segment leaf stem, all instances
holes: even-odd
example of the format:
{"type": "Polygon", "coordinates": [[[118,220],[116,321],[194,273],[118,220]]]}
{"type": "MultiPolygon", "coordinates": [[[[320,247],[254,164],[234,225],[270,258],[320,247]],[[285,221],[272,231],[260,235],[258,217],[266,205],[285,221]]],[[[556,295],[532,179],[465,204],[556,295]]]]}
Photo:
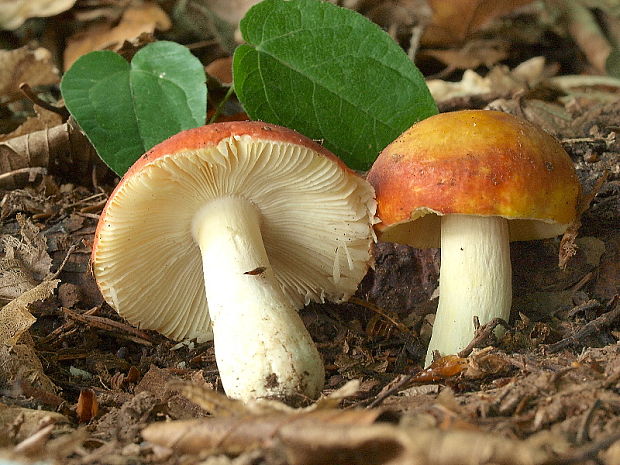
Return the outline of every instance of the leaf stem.
{"type": "Polygon", "coordinates": [[[27,83],[23,82],[19,84],[19,90],[34,104],[47,110],[58,114],[65,120],[69,117],[69,113],[66,109],[57,107],[45,101],[38,97],[27,83]]]}
{"type": "Polygon", "coordinates": [[[207,124],[210,124],[215,122],[220,115],[226,102],[230,99],[231,96],[234,91],[234,87],[232,84],[225,95],[216,108],[215,112],[214,113],[209,120],[207,124]]]}

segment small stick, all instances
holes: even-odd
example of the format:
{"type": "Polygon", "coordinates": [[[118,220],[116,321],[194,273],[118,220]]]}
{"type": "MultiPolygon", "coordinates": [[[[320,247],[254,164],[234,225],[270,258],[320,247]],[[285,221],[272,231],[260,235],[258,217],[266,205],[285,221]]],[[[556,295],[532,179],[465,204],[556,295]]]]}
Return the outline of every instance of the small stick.
{"type": "Polygon", "coordinates": [[[610,311],[601,315],[594,320],[591,321],[569,336],[553,344],[547,345],[546,352],[549,354],[557,353],[572,344],[577,343],[582,339],[595,333],[615,322],[620,316],[620,303],[618,303],[618,295],[612,299],[612,303],[616,306],[610,311]]]}
{"type": "Polygon", "coordinates": [[[75,244],[70,246],[62,262],[57,270],[49,279],[56,279],[60,274],[64,268],[70,257],[77,247],[77,245],[75,244]]]}
{"type": "Polygon", "coordinates": [[[482,346],[493,332],[497,326],[502,326],[507,329],[510,329],[509,324],[504,320],[500,318],[495,318],[481,326],[475,316],[475,334],[473,340],[462,350],[457,354],[459,357],[464,358],[468,357],[475,348],[482,346]]]}
{"type": "Polygon", "coordinates": [[[17,175],[24,174],[29,174],[29,182],[32,182],[38,174],[43,175],[47,175],[47,169],[42,167],[25,167],[0,174],[0,182],[13,177],[17,175]]]}
{"type": "Polygon", "coordinates": [[[36,95],[28,84],[24,82],[24,83],[19,84],[19,88],[22,93],[34,104],[47,110],[59,114],[65,121],[70,115],[66,109],[57,107],[43,100],[36,95]]]}
{"type": "Polygon", "coordinates": [[[571,465],[584,464],[590,460],[597,461],[597,456],[600,451],[605,450],[620,439],[620,432],[616,432],[606,438],[587,446],[568,456],[553,458],[542,463],[541,465],[571,465]]]}
{"type": "Polygon", "coordinates": [[[354,296],[353,296],[348,299],[348,303],[355,304],[366,308],[376,313],[388,321],[404,334],[408,336],[413,340],[415,340],[415,336],[410,328],[396,318],[380,307],[372,303],[363,300],[354,296]]]}
{"type": "Polygon", "coordinates": [[[374,408],[378,406],[386,399],[392,395],[399,392],[409,385],[411,381],[414,377],[414,375],[399,375],[385,388],[374,397],[367,406],[369,408],[374,408]]]}
{"type": "Polygon", "coordinates": [[[601,305],[598,301],[594,299],[589,300],[576,306],[569,311],[567,316],[570,318],[574,316],[579,313],[584,312],[595,309],[601,306],[601,305]]]}
{"type": "Polygon", "coordinates": [[[108,319],[108,318],[77,313],[67,308],[63,307],[62,310],[68,317],[90,326],[109,331],[115,332],[119,330],[133,335],[143,341],[142,344],[147,345],[151,345],[152,341],[149,335],[137,329],[123,323],[108,319]]]}
{"type": "MultiPolygon", "coordinates": [[[[58,327],[46,336],[42,338],[39,342],[43,344],[47,343],[53,340],[63,339],[71,330],[75,328],[76,324],[75,320],[69,320],[64,323],[58,327]]],[[[99,311],[101,307],[97,306],[90,309],[82,315],[93,315],[99,311]]]]}
{"type": "Polygon", "coordinates": [[[100,219],[100,215],[99,214],[87,213],[80,212],[76,212],[75,214],[82,217],[89,218],[96,220],[98,220],[100,219]]]}
{"type": "Polygon", "coordinates": [[[192,50],[201,49],[199,48],[209,47],[217,44],[219,43],[215,40],[204,40],[196,42],[186,45],[188,49],[192,50]]]}
{"type": "Polygon", "coordinates": [[[590,426],[594,418],[595,411],[601,407],[602,403],[600,399],[596,399],[593,404],[587,412],[584,417],[579,430],[577,434],[576,440],[578,444],[582,444],[590,440],[589,433],[590,426]]]}

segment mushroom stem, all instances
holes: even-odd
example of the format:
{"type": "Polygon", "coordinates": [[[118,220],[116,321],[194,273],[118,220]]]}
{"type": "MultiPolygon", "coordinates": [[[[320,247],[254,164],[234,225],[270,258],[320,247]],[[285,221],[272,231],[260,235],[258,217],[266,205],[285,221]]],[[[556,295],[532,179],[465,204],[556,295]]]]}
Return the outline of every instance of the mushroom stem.
{"type": "Polygon", "coordinates": [[[426,357],[425,366],[431,365],[433,358],[433,351],[438,351],[442,355],[455,354],[467,346],[474,336],[473,317],[477,316],[480,323],[484,324],[495,318],[508,319],[512,300],[511,271],[508,222],[505,218],[494,216],[477,216],[450,214],[441,217],[441,266],[439,284],[440,297],[432,334],[426,357]]]}
{"type": "Polygon", "coordinates": [[[315,398],[320,394],[324,381],[324,368],[319,354],[296,309],[283,292],[276,280],[264,246],[260,228],[260,213],[256,206],[248,200],[240,197],[224,197],[210,202],[194,217],[193,228],[194,237],[201,250],[206,294],[213,326],[216,359],[223,387],[228,396],[245,400],[262,397],[290,398],[300,395],[315,398]]]}

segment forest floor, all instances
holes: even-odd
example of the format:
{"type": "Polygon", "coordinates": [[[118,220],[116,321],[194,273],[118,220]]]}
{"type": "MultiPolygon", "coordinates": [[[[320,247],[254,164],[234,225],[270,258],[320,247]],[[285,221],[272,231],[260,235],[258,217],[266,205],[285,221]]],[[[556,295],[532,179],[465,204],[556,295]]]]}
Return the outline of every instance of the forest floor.
{"type": "MultiPolygon", "coordinates": [[[[455,37],[422,41],[415,57],[442,112],[476,107],[498,109],[530,120],[556,137],[571,156],[584,191],[578,236],[511,244],[514,298],[509,327],[499,339],[490,331],[482,331],[466,353],[441,359],[428,369],[422,367],[438,297],[439,253],[436,249],[419,250],[403,245],[380,243],[375,246],[375,263],[355,297],[345,304],[309,304],[301,314],[324,359],[327,378],[322,400],[297,410],[275,402],[245,404],[224,398],[211,343],[177,342],[127,324],[103,301],[88,266],[96,223],[116,180],[93,156],[86,140],[68,132],[66,118],[40,108],[25,96],[5,91],[0,102],[0,198],[0,297],[5,305],[0,312],[0,428],[0,463],[127,464],[367,464],[620,464],[620,139],[620,82],[578,38],[591,19],[603,32],[620,30],[620,14],[612,2],[583,2],[581,14],[562,21],[561,2],[524,2],[520,9],[497,12],[455,37]],[[30,160],[19,170],[5,160],[22,146],[30,160]],[[66,155],[66,146],[81,147],[66,155]]],[[[57,99],[58,77],[48,65],[67,58],[67,43],[93,48],[88,12],[106,10],[109,31],[116,30],[130,2],[81,2],[58,17],[30,20],[17,31],[0,33],[2,47],[21,51],[21,58],[0,56],[8,77],[0,73],[0,89],[18,79],[57,99]],[[48,52],[48,62],[32,51],[35,38],[48,52]],[[83,36],[67,36],[80,29],[83,36]]],[[[350,2],[357,9],[386,28],[407,49],[416,26],[413,2],[350,2]]],[[[149,27],[110,32],[112,47],[141,34],[166,38],[160,30],[161,17],[154,14],[149,27]]],[[[228,63],[227,52],[215,36],[195,49],[205,65],[228,63]]],[[[206,39],[168,25],[168,39],[206,39]]],[[[224,83],[230,72],[212,69],[224,83]]],[[[603,35],[613,46],[613,34],[603,35]]]]}

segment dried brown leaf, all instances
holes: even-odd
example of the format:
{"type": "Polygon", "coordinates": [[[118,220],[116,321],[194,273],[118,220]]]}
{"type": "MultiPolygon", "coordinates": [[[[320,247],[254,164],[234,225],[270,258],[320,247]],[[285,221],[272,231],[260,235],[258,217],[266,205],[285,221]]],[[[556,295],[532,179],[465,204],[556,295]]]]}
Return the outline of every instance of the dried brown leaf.
{"type": "Polygon", "coordinates": [[[250,415],[264,415],[282,413],[307,412],[317,410],[334,408],[344,399],[355,395],[359,392],[360,384],[358,380],[353,380],[328,395],[320,398],[317,402],[303,409],[295,409],[280,401],[269,399],[259,399],[246,402],[230,398],[209,388],[208,386],[194,383],[174,382],[169,383],[169,387],[178,390],[188,399],[195,403],[214,416],[236,417],[250,415]]]}
{"type": "Polygon", "coordinates": [[[17,342],[19,339],[35,320],[27,309],[27,305],[36,301],[44,300],[51,295],[60,281],[56,279],[44,281],[16,298],[0,309],[0,340],[4,344],[11,345],[17,342]]]}
{"type": "Polygon", "coordinates": [[[435,100],[440,103],[450,99],[489,94],[494,99],[500,97],[508,97],[513,95],[517,92],[533,88],[540,84],[543,79],[552,72],[552,67],[546,67],[544,57],[534,57],[520,64],[512,70],[503,64],[495,66],[483,77],[471,69],[465,70],[461,81],[454,82],[437,79],[428,80],[427,84],[435,100]]]}
{"type": "Polygon", "coordinates": [[[18,128],[11,132],[6,134],[0,134],[0,142],[16,137],[28,134],[45,129],[57,126],[62,124],[62,117],[57,113],[45,109],[35,105],[34,107],[37,114],[37,117],[28,117],[25,122],[21,124],[18,128]]]}
{"type": "Polygon", "coordinates": [[[321,464],[342,465],[460,465],[464,464],[475,465],[489,464],[504,465],[529,465],[540,464],[551,455],[542,447],[534,447],[526,441],[511,440],[481,432],[452,430],[443,432],[435,429],[405,428],[382,424],[366,426],[350,426],[330,425],[323,428],[311,425],[302,431],[287,427],[282,430],[279,435],[280,447],[288,463],[292,465],[317,465],[321,464]]]}
{"type": "Polygon", "coordinates": [[[17,214],[16,218],[20,228],[20,240],[16,247],[15,255],[35,278],[41,280],[49,275],[52,263],[52,259],[47,252],[47,241],[40,228],[33,224],[31,220],[26,217],[22,214],[17,214]]]}
{"type": "Polygon", "coordinates": [[[80,287],[74,284],[70,283],[62,283],[58,290],[58,298],[62,307],[71,308],[77,303],[81,300],[81,291],[80,287]]]}
{"type": "Polygon", "coordinates": [[[238,24],[245,14],[253,5],[257,4],[261,0],[210,0],[206,2],[213,13],[214,13],[223,20],[231,24],[238,24]]]}
{"type": "Polygon", "coordinates": [[[431,365],[412,377],[410,381],[412,383],[425,383],[441,381],[461,374],[467,367],[467,359],[454,355],[447,355],[433,361],[431,365]]]}
{"type": "Polygon", "coordinates": [[[21,260],[14,258],[14,250],[11,243],[18,242],[16,238],[11,237],[9,240],[5,238],[4,242],[5,256],[0,261],[0,300],[6,302],[17,298],[26,292],[36,287],[39,283],[26,268],[21,260]]]}
{"type": "Polygon", "coordinates": [[[13,443],[25,440],[41,429],[41,425],[69,423],[68,419],[59,413],[47,411],[18,407],[11,407],[0,403],[0,429],[6,433],[0,436],[0,447],[5,447],[13,443]]]}
{"type": "Polygon", "coordinates": [[[602,454],[606,464],[615,464],[620,463],[620,441],[617,441],[606,451],[602,454]]]}
{"type": "Polygon", "coordinates": [[[44,426],[31,436],[25,439],[15,446],[14,451],[21,454],[25,454],[31,456],[43,453],[44,448],[49,439],[52,432],[55,426],[54,424],[49,424],[44,426]]]}
{"type": "Polygon", "coordinates": [[[0,29],[14,30],[24,23],[27,19],[37,17],[47,17],[56,15],[69,9],[75,4],[76,0],[0,0],[0,29]]]}
{"type": "Polygon", "coordinates": [[[494,19],[511,12],[517,8],[532,2],[532,0],[462,0],[458,1],[428,0],[430,6],[433,12],[431,23],[427,26],[422,38],[422,44],[429,46],[446,46],[462,44],[471,34],[481,29],[494,19]]]}
{"type": "Polygon", "coordinates": [[[464,377],[470,379],[481,379],[492,376],[497,376],[508,373],[513,367],[504,354],[490,347],[479,350],[474,350],[468,358],[468,365],[464,373],[464,377]]]}
{"type": "Polygon", "coordinates": [[[474,69],[483,65],[489,68],[508,57],[507,43],[499,40],[477,40],[468,42],[464,47],[456,49],[426,49],[417,54],[421,57],[429,56],[438,60],[447,66],[451,70],[459,70],[474,69]]]}
{"type": "Polygon", "coordinates": [[[353,8],[384,29],[392,37],[398,41],[409,40],[407,52],[411,58],[415,55],[420,37],[425,26],[430,20],[431,16],[431,12],[426,0],[386,0],[382,1],[372,0],[363,0],[354,5],[345,5],[349,8],[353,8]]]}
{"type": "Polygon", "coordinates": [[[0,340],[2,340],[5,345],[14,346],[21,337],[31,326],[37,319],[24,307],[17,307],[10,310],[0,309],[0,340]]]}
{"type": "Polygon", "coordinates": [[[506,112],[523,118],[531,122],[550,134],[555,135],[560,133],[572,123],[572,115],[566,110],[564,106],[553,102],[547,102],[543,100],[523,98],[524,99],[507,99],[499,98],[489,103],[484,109],[487,109],[506,112]]]}
{"type": "MultiPolygon", "coordinates": [[[[51,53],[47,50],[40,47],[36,48],[28,46],[13,50],[0,50],[0,96],[6,95],[10,93],[17,93],[19,84],[23,82],[28,83],[31,87],[43,85],[55,84],[59,82],[59,72],[53,62],[51,53]]],[[[0,3],[0,11],[2,11],[2,6],[0,3]]]]}
{"type": "Polygon", "coordinates": [[[88,183],[91,178],[92,170],[95,165],[102,166],[93,147],[74,122],[70,119],[67,123],[0,142],[0,188],[11,189],[22,187],[31,181],[28,177],[31,169],[42,168],[56,174],[69,175],[77,182],[88,183]]]}
{"type": "MultiPolygon", "coordinates": [[[[410,465],[460,465],[465,464],[530,465],[541,464],[552,456],[544,445],[510,439],[475,431],[442,430],[402,427],[389,424],[373,424],[372,416],[361,420],[355,416],[365,411],[339,412],[354,422],[308,421],[295,421],[285,424],[271,422],[236,424],[233,430],[230,424],[222,430],[207,426],[208,420],[198,420],[152,424],[143,431],[143,437],[152,443],[169,448],[179,453],[197,454],[217,451],[230,454],[238,454],[258,448],[269,448],[285,462],[294,465],[410,465]]],[[[318,411],[313,414],[334,413],[338,412],[318,411]]]]}
{"type": "Polygon", "coordinates": [[[44,279],[49,275],[52,260],[47,251],[47,244],[44,237],[36,226],[21,214],[17,214],[17,220],[20,226],[20,238],[6,234],[0,238],[4,251],[4,257],[0,259],[0,299],[9,300],[20,298],[24,293],[33,289],[44,279]]]}
{"type": "Polygon", "coordinates": [[[214,60],[205,67],[206,73],[211,77],[215,78],[218,82],[222,84],[226,84],[230,85],[233,79],[232,74],[232,57],[228,56],[228,57],[219,58],[214,60]]]}
{"type": "Polygon", "coordinates": [[[0,343],[0,380],[2,380],[4,386],[10,386],[17,383],[23,383],[33,387],[46,393],[54,393],[58,389],[54,384],[44,373],[43,367],[34,350],[31,346],[22,343],[11,346],[0,343]]]}
{"type": "Polygon", "coordinates": [[[576,245],[575,243],[581,223],[581,215],[587,210],[609,176],[609,172],[604,172],[599,178],[589,193],[582,193],[578,207],[578,216],[568,228],[562,237],[559,252],[558,265],[561,269],[565,269],[569,261],[576,253],[576,245]]]}
{"type": "Polygon", "coordinates": [[[598,72],[604,74],[606,69],[606,62],[613,48],[599,24],[599,20],[594,12],[581,2],[573,0],[555,0],[553,3],[560,9],[562,18],[566,28],[593,68],[598,72]]]}
{"type": "Polygon", "coordinates": [[[242,416],[207,418],[151,424],[142,431],[142,436],[150,442],[185,453],[197,453],[203,451],[237,454],[259,448],[269,447],[281,430],[291,428],[302,431],[313,424],[323,428],[329,425],[368,425],[376,421],[385,411],[379,409],[369,410],[344,410],[327,409],[307,412],[277,413],[255,415],[249,414],[242,416]]]}
{"type": "Polygon", "coordinates": [[[157,30],[162,31],[168,30],[172,24],[168,16],[163,9],[153,2],[146,2],[131,6],[125,10],[118,25],[114,27],[107,23],[98,23],[94,24],[84,31],[69,38],[67,46],[64,52],[64,65],[67,70],[77,58],[91,51],[105,49],[115,49],[123,44],[127,40],[134,39],[144,33],[153,33],[157,30]]]}

